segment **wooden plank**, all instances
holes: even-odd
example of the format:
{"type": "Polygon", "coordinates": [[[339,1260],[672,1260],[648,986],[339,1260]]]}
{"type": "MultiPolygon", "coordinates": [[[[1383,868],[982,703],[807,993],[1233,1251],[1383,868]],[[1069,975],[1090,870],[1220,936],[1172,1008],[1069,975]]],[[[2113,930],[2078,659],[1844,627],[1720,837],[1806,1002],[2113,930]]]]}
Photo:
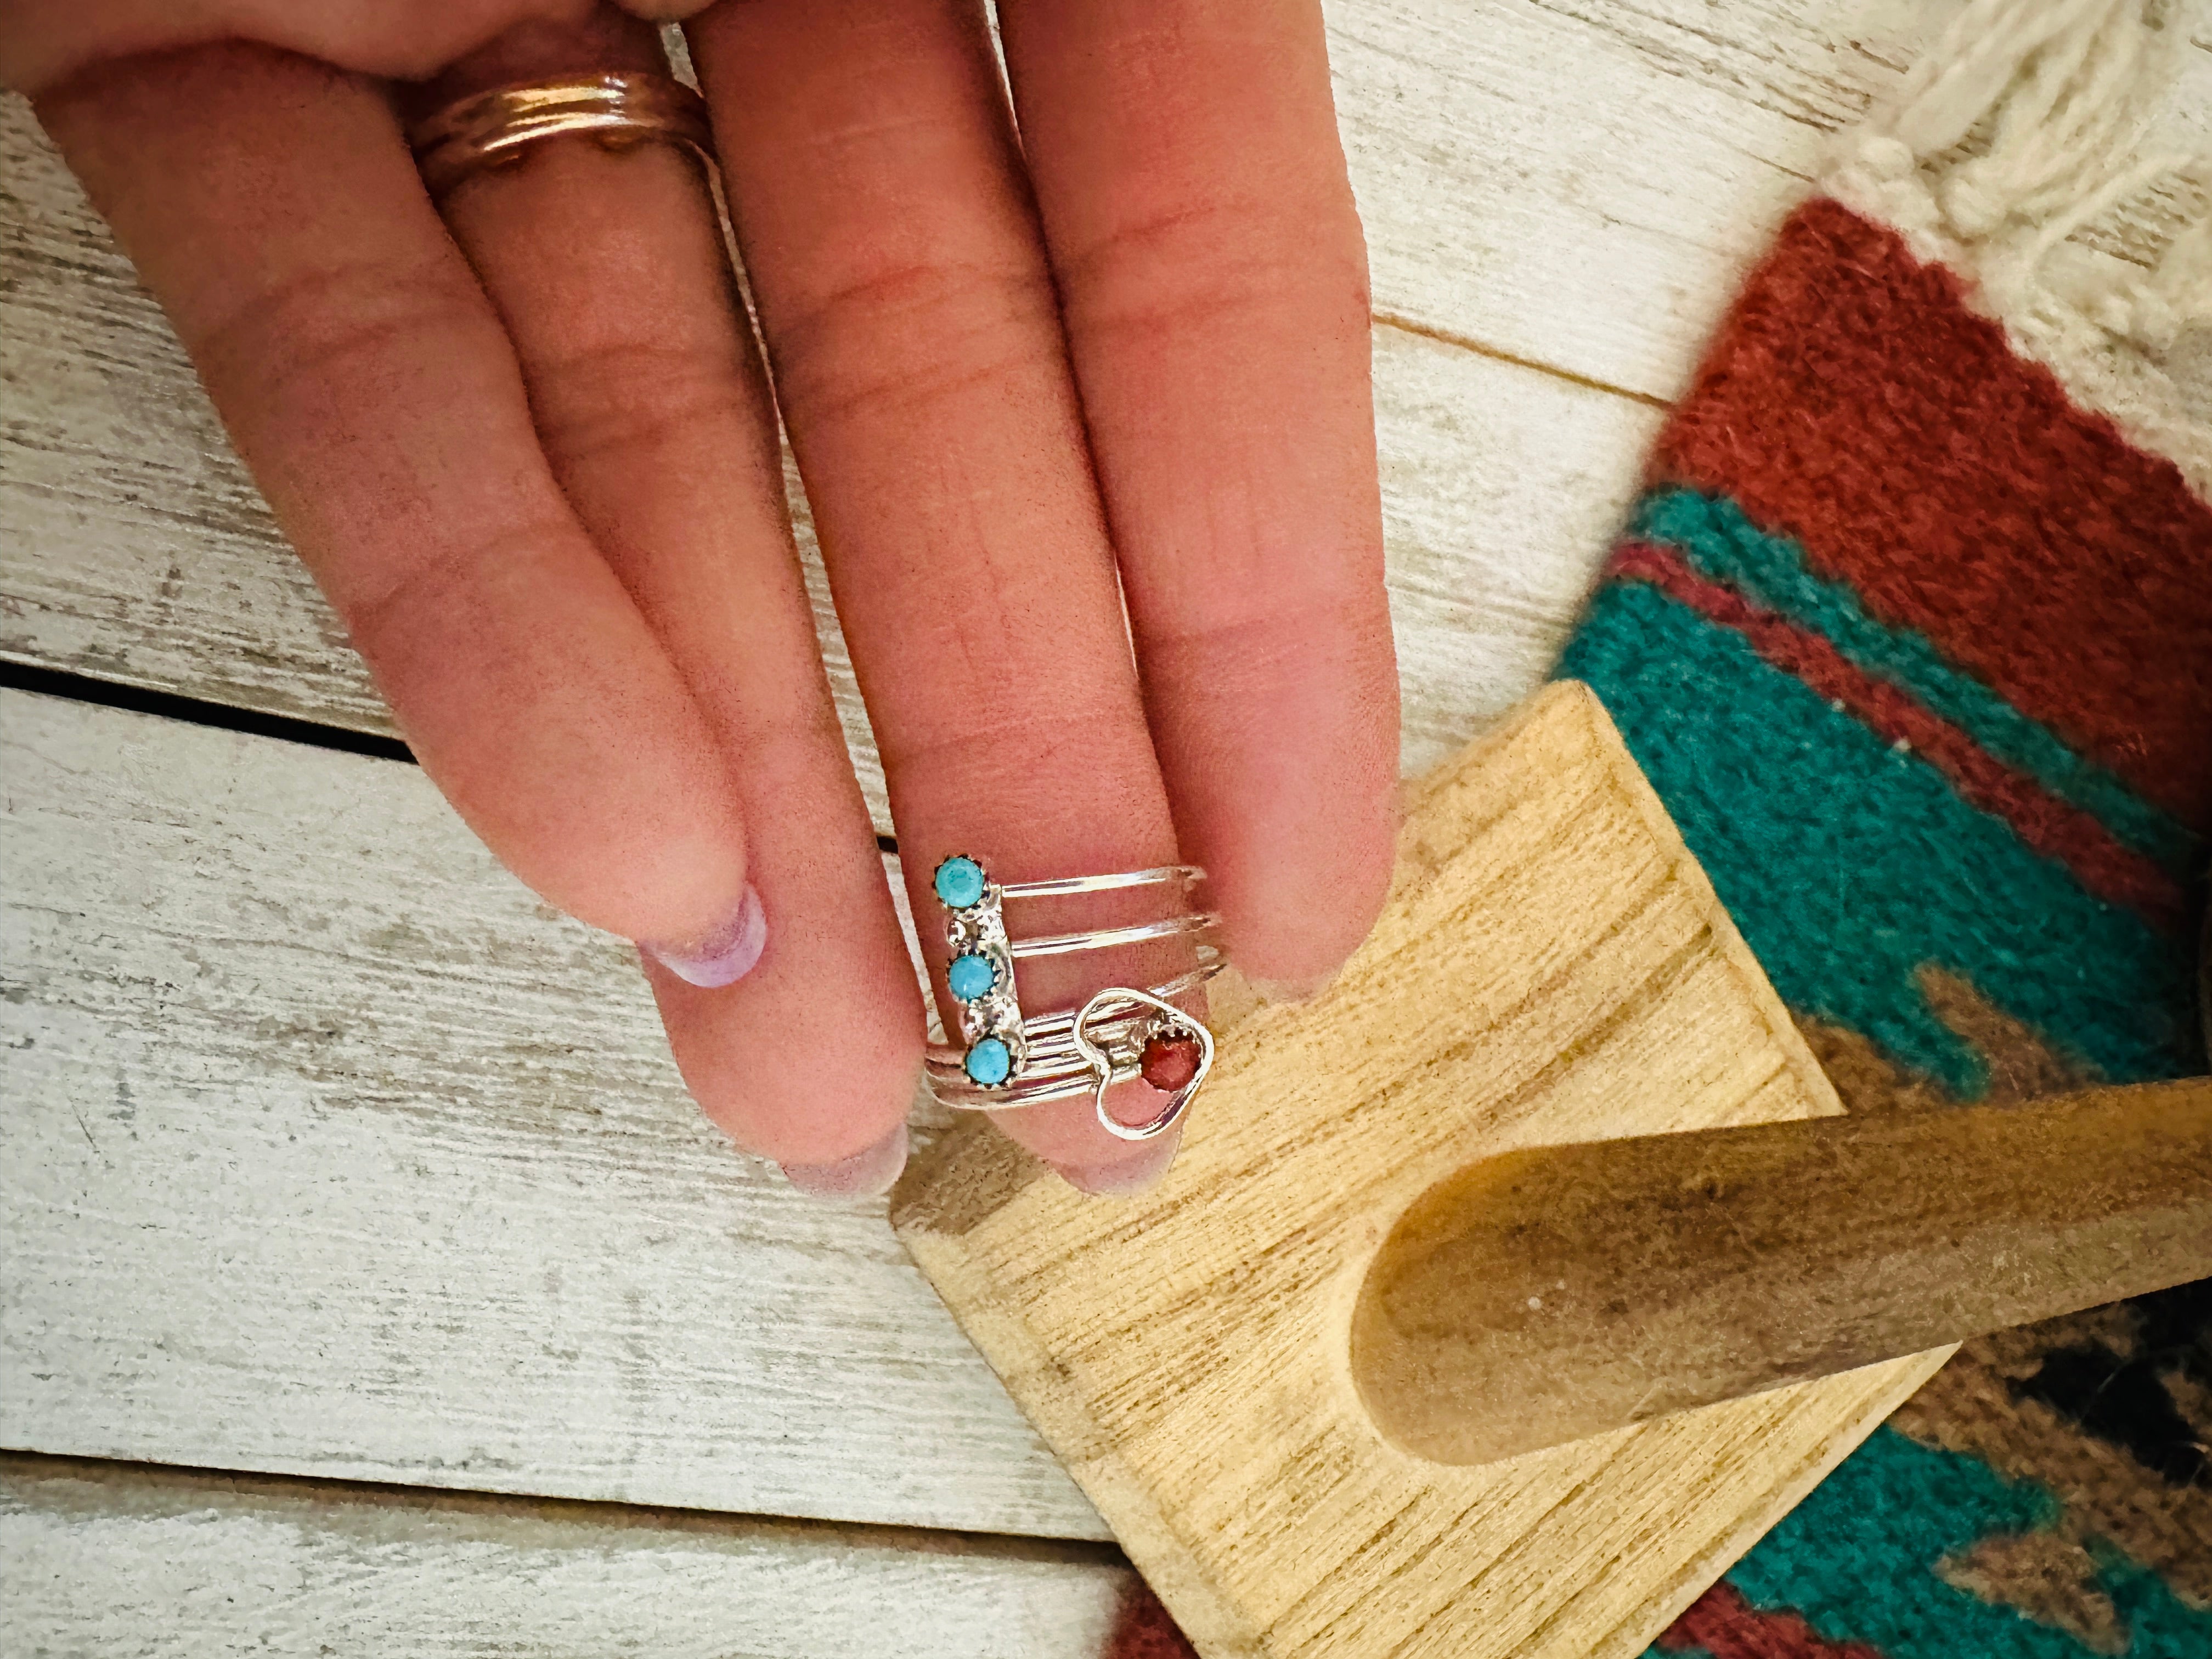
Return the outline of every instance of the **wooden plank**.
{"type": "Polygon", "coordinates": [[[1409,776],[1426,773],[1510,710],[1548,673],[1633,495],[1662,411],[1510,362],[1480,356],[1393,330],[1376,331],[1377,410],[1392,617],[1399,657],[1403,726],[1401,765],[1409,776]]]}
{"type": "Polygon", "coordinates": [[[414,768],[9,691],[0,695],[0,1041],[6,1055],[0,1156],[0,1444],[50,1452],[837,1519],[1099,1538],[1103,1530],[869,1206],[832,1209],[804,1200],[712,1131],[682,1091],[627,947],[544,910],[487,858],[414,768]]]}
{"type": "MultiPolygon", "coordinates": [[[[1644,397],[1676,396],[1737,280],[1816,169],[1823,129],[1773,109],[1731,75],[1696,76],[1614,33],[1611,6],[1570,9],[1519,0],[1342,0],[1328,7],[1340,122],[1369,241],[1376,315],[1644,397]]],[[[1771,19],[1759,0],[1729,0],[1708,10],[1713,33],[1753,42],[1771,19]]],[[[1807,21],[1797,45],[1821,54],[1833,23],[1862,9],[1846,0],[1809,0],[1786,9],[1807,21]]]]}
{"type": "Polygon", "coordinates": [[[103,1659],[210,1659],[233,1654],[539,1656],[643,1654],[670,1659],[1085,1659],[1102,1651],[1134,1576],[1103,1549],[767,1522],[746,1519],[249,1480],[134,1468],[0,1459],[0,1572],[6,1574],[8,1651],[103,1659]]]}
{"type": "MultiPolygon", "coordinates": [[[[1824,167],[1828,139],[1888,92],[1958,12],[1964,0],[1326,0],[1340,125],[1369,238],[1376,315],[1645,397],[1674,398],[1747,265],[1824,167]]],[[[2144,264],[2170,239],[2191,187],[2173,185],[2104,213],[2075,239],[2100,252],[2144,264]]],[[[2142,148],[2212,151],[2212,40],[2199,31],[2172,94],[2142,148]]]]}
{"type": "Polygon", "coordinates": [[[1310,1006],[1264,1007],[1229,1030],[1175,1166],[1157,1188],[1111,1206],[1081,1200],[985,1125],[957,1128],[908,1171],[893,1200],[899,1234],[1206,1659],[1316,1659],[1351,1652],[1413,1659],[1492,1659],[1536,1653],[1629,1659],[1948,1356],[1941,1349],[1473,1468],[1427,1460],[1390,1441],[1371,1419],[1350,1372],[1351,1318],[1370,1260],[1406,1206],[1471,1161],[1520,1147],[1840,1113],[1837,1096],[1592,693],[1571,683],[1550,688],[1517,720],[1419,786],[1401,836],[1396,879],[1375,933],[1331,988],[1310,1006]]]}

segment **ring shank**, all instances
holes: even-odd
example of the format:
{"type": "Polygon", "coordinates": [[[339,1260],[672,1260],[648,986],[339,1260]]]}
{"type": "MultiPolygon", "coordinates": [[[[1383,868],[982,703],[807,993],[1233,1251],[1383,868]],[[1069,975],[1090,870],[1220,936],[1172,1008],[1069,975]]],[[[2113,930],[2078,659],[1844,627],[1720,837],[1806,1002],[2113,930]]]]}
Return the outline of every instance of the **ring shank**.
{"type": "Polygon", "coordinates": [[[1198,866],[1178,865],[1123,872],[1013,884],[1002,884],[1000,889],[1002,897],[1012,899],[1055,896],[1122,890],[1173,882],[1188,886],[1205,878],[1206,872],[1198,866]]]}
{"type": "Polygon", "coordinates": [[[408,140],[426,185],[434,197],[442,196],[478,172],[544,140],[568,134],[625,135],[676,144],[712,171],[715,164],[712,130],[705,103],[697,93],[668,76],[636,72],[607,72],[495,88],[459,100],[409,127],[408,140]]]}
{"type": "Polygon", "coordinates": [[[1012,941],[1008,951],[1015,960],[1065,955],[1138,944],[1153,940],[1203,933],[1218,926],[1221,919],[1216,912],[1182,914],[1142,924],[1012,941]]]}

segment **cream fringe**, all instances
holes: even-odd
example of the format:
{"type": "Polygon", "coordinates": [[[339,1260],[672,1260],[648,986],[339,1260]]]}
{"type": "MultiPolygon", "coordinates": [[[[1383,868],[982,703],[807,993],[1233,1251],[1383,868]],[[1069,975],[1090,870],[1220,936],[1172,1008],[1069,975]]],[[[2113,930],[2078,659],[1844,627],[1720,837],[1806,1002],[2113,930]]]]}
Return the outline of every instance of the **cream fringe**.
{"type": "Polygon", "coordinates": [[[2143,0],[1972,0],[1887,106],[1841,139],[1822,185],[1846,205],[1897,228],[1921,258],[1947,264],[1969,280],[1976,302],[2005,326],[2016,350],[2051,368],[2078,403],[2106,414],[2134,444],[2173,459],[2201,497],[2212,493],[2212,212],[2203,209],[2212,160],[2143,149],[2207,0],[2191,0],[2147,16],[2143,0]],[[2100,216],[2169,180],[2195,196],[2200,208],[2148,270],[2067,241],[2100,216]],[[2194,386],[2173,372],[2175,347],[2193,327],[2204,375],[2194,386]]]}

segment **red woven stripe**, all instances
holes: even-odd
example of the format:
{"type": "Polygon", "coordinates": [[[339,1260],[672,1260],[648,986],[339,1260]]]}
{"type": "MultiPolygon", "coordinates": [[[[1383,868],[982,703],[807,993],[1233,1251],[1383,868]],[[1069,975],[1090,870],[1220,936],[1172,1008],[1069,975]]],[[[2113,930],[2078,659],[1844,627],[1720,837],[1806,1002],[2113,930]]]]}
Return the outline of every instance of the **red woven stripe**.
{"type": "Polygon", "coordinates": [[[1657,447],[1657,476],[1734,498],[1762,528],[1797,538],[1820,574],[1847,582],[1881,619],[1928,634],[1949,658],[2201,833],[2212,826],[2212,511],[2191,493],[2175,466],[2130,447],[2108,422],[2075,408],[2050,373],[2014,356],[1997,324],[1968,312],[1953,272],[1918,263],[1896,235],[1829,200],[1815,200],[1795,213],[1750,282],[1657,447]]]}
{"type": "Polygon", "coordinates": [[[1723,1581],[1708,1590],[1656,1643],[1662,1652],[1702,1647],[1718,1659],[1885,1659],[1877,1649],[1861,1644],[1837,1644],[1819,1637],[1798,1614],[1784,1612],[1764,1613],[1752,1607],[1735,1588],[1723,1581]]]}
{"type": "Polygon", "coordinates": [[[1753,605],[1739,592],[1697,574],[1674,551],[1648,544],[1631,543],[1616,550],[1610,569],[1614,576],[1649,582],[1716,623],[1741,632],[1759,655],[1832,702],[1838,702],[1892,744],[1902,741],[1942,772],[1971,805],[2004,819],[2031,848],[2066,865],[2086,890],[2111,902],[2126,905],[2164,929],[2178,929],[2185,919],[2187,902],[2183,890],[2151,861],[2117,842],[2095,818],[2045,791],[2035,781],[1998,763],[1960,729],[1942,719],[1902,689],[1871,676],[1844,658],[1822,636],[1753,605]]]}
{"type": "Polygon", "coordinates": [[[1123,1598],[1115,1626],[1101,1659],[1200,1659],[1196,1651],[1148,1587],[1138,1581],[1123,1598]]]}

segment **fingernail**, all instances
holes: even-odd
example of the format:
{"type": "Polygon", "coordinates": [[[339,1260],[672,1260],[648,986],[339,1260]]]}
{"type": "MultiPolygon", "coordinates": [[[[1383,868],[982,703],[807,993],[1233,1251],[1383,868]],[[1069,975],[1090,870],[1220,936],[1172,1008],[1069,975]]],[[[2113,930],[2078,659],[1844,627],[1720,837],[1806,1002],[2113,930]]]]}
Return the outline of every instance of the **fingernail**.
{"type": "Polygon", "coordinates": [[[902,1121],[886,1137],[867,1149],[841,1160],[819,1165],[781,1165],[787,1179],[795,1189],[817,1199],[834,1200],[876,1197],[890,1190],[903,1170],[908,1153],[908,1132],[902,1121]]]}
{"type": "Polygon", "coordinates": [[[1051,1164],[1052,1169],[1068,1184],[1087,1195],[1104,1197],[1129,1197],[1152,1187],[1165,1175],[1176,1158],[1181,1137],[1179,1129],[1154,1141],[1137,1144],[1134,1156],[1098,1165],[1051,1164]]]}
{"type": "Polygon", "coordinates": [[[681,946],[641,941],[640,948],[687,983],[706,989],[725,987],[745,976],[757,963],[764,948],[767,927],[763,908],[756,891],[749,884],[730,923],[700,944],[681,946]]]}
{"type": "Polygon", "coordinates": [[[1337,977],[1337,972],[1333,970],[1308,979],[1268,980],[1247,975],[1247,983],[1267,1002],[1297,1004],[1312,1000],[1329,988],[1337,977]]]}

